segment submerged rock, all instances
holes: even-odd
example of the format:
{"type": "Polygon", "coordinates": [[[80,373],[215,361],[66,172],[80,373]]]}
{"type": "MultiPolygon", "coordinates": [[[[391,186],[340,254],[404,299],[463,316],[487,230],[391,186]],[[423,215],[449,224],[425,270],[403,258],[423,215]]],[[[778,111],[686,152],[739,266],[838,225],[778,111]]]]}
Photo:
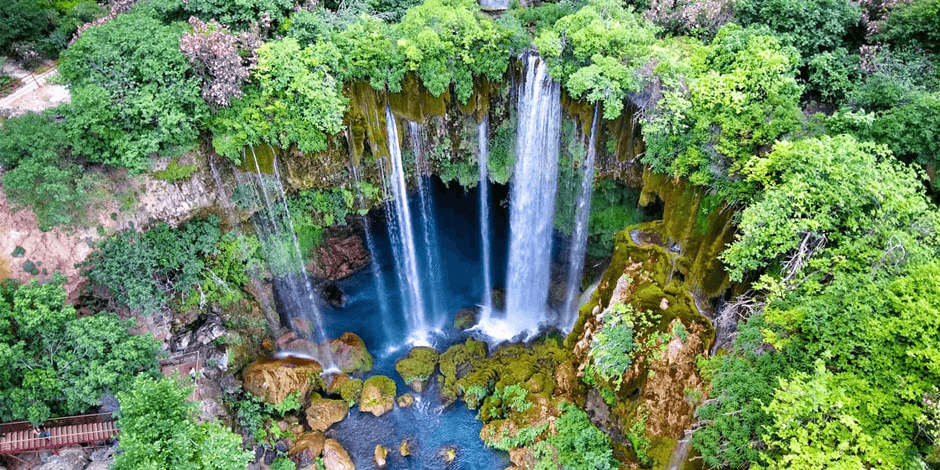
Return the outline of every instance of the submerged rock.
{"type": "Polygon", "coordinates": [[[310,404],[306,410],[307,422],[314,431],[324,431],[334,424],[343,420],[346,416],[348,412],[348,406],[346,402],[342,400],[334,400],[326,399],[316,396],[310,400],[310,404]]]}
{"type": "Polygon", "coordinates": [[[250,364],[244,372],[244,386],[246,390],[270,403],[278,404],[291,394],[296,393],[301,397],[305,396],[320,380],[319,375],[323,368],[319,363],[313,360],[291,357],[287,357],[277,360],[263,359],[250,364]]]}
{"type": "Polygon", "coordinates": [[[454,315],[453,328],[462,331],[473,327],[478,323],[481,310],[481,307],[469,307],[460,310],[454,315]]]}
{"type": "Polygon", "coordinates": [[[428,347],[415,347],[409,352],[409,356],[396,362],[395,369],[410,388],[417,393],[421,393],[426,386],[428,381],[434,372],[439,358],[439,354],[435,349],[428,347]]]}
{"type": "Polygon", "coordinates": [[[324,444],[323,453],[324,464],[327,470],[355,470],[355,466],[348,453],[339,442],[334,439],[327,439],[324,444]]]}
{"type": "Polygon", "coordinates": [[[404,409],[409,408],[414,405],[415,401],[414,396],[409,393],[405,393],[397,398],[396,402],[397,402],[398,407],[404,409]]]}
{"type": "Polygon", "coordinates": [[[385,468],[387,464],[388,449],[381,445],[377,445],[374,450],[374,458],[376,465],[380,468],[385,468]]]}
{"type": "Polygon", "coordinates": [[[442,452],[444,457],[445,462],[449,463],[453,462],[456,458],[456,449],[454,448],[447,448],[442,452]]]}
{"type": "Polygon", "coordinates": [[[361,395],[360,412],[371,412],[374,416],[379,416],[393,409],[396,392],[396,387],[395,383],[391,378],[384,376],[372,376],[364,382],[361,395]]]}
{"type": "Polygon", "coordinates": [[[335,339],[330,342],[330,349],[334,363],[344,372],[349,374],[358,373],[367,373],[371,371],[373,366],[373,357],[369,352],[363,340],[356,334],[349,332],[345,332],[339,338],[335,339]]]}

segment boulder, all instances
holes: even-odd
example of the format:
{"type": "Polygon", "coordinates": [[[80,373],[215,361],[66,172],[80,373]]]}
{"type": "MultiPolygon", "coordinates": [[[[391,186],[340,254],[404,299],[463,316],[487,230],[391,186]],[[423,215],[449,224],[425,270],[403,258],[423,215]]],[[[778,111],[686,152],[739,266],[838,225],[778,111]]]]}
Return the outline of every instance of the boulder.
{"type": "Polygon", "coordinates": [[[426,386],[428,381],[434,372],[439,358],[439,354],[435,349],[428,347],[414,347],[409,353],[408,357],[400,359],[395,365],[396,370],[411,389],[417,393],[421,393],[426,386]]]}
{"type": "Polygon", "coordinates": [[[355,466],[352,461],[348,453],[336,439],[327,439],[324,444],[322,455],[323,455],[324,463],[327,470],[355,470],[355,466]]]}
{"type": "Polygon", "coordinates": [[[387,464],[388,449],[381,445],[377,445],[374,450],[374,459],[377,467],[381,468],[385,468],[387,464]]]}
{"type": "Polygon", "coordinates": [[[449,463],[453,462],[456,458],[456,449],[454,448],[448,448],[443,450],[443,454],[445,462],[449,463]]]}
{"type": "Polygon", "coordinates": [[[356,378],[352,378],[342,372],[334,376],[327,387],[327,393],[334,395],[338,395],[346,402],[349,407],[355,406],[359,401],[363,384],[363,380],[356,378]]]}
{"type": "Polygon", "coordinates": [[[346,416],[348,412],[348,406],[346,402],[342,400],[333,400],[321,398],[316,395],[310,399],[310,403],[306,410],[307,421],[313,431],[324,431],[334,424],[343,420],[346,416]]]}
{"type": "Polygon", "coordinates": [[[306,432],[299,435],[292,448],[290,449],[289,454],[297,464],[299,468],[305,468],[313,464],[316,458],[322,454],[325,442],[325,438],[322,432],[306,432]]]}
{"type": "Polygon", "coordinates": [[[486,11],[504,11],[509,9],[510,5],[510,0],[480,0],[480,4],[481,10],[486,11]]]}
{"type": "Polygon", "coordinates": [[[360,337],[350,332],[345,332],[338,338],[331,341],[329,345],[333,361],[342,371],[349,374],[358,373],[367,373],[372,370],[373,362],[373,358],[360,337]]]}
{"type": "Polygon", "coordinates": [[[71,446],[57,450],[57,454],[51,456],[47,459],[43,460],[43,464],[35,468],[38,470],[83,470],[88,462],[85,450],[79,446],[71,446]]]}
{"type": "Polygon", "coordinates": [[[414,405],[415,401],[414,396],[409,393],[405,393],[397,398],[396,402],[399,408],[406,409],[404,408],[409,408],[414,405]]]}
{"type": "Polygon", "coordinates": [[[411,449],[410,444],[408,440],[404,440],[400,443],[399,448],[399,452],[401,456],[406,457],[410,455],[411,453],[411,449]]]}
{"type": "Polygon", "coordinates": [[[244,372],[244,388],[249,392],[261,398],[270,403],[278,404],[291,394],[296,392],[302,398],[311,390],[311,384],[319,382],[319,375],[323,369],[321,365],[315,361],[294,357],[288,357],[278,360],[263,359],[250,364],[244,372]]]}
{"type": "Polygon", "coordinates": [[[360,411],[373,413],[375,416],[379,416],[393,409],[396,393],[396,387],[395,383],[391,378],[379,375],[370,377],[364,382],[361,394],[360,411]]]}
{"type": "Polygon", "coordinates": [[[481,309],[480,307],[469,307],[460,310],[454,315],[453,328],[461,331],[466,330],[476,325],[479,320],[481,309]]]}

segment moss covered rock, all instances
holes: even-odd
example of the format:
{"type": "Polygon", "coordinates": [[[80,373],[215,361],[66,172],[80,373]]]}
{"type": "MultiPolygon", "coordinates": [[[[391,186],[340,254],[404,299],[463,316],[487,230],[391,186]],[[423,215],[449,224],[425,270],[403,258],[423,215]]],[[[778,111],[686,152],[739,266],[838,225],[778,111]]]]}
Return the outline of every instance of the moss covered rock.
{"type": "Polygon", "coordinates": [[[321,365],[315,361],[293,357],[288,357],[278,360],[264,359],[256,361],[248,366],[244,372],[244,386],[247,391],[273,404],[278,404],[293,393],[303,397],[311,390],[318,388],[321,382],[319,376],[323,369],[321,365]]]}
{"type": "Polygon", "coordinates": [[[409,393],[404,393],[396,399],[397,406],[402,409],[409,408],[414,405],[415,401],[415,397],[409,393]]]}
{"type": "Polygon", "coordinates": [[[371,371],[373,366],[373,357],[369,352],[364,342],[358,335],[348,332],[344,332],[339,338],[335,339],[330,342],[330,349],[334,363],[344,372],[349,374],[360,373],[367,373],[371,371]]]}
{"type": "Polygon", "coordinates": [[[363,384],[361,395],[360,411],[373,413],[375,416],[379,416],[393,409],[396,395],[396,386],[394,381],[388,377],[379,375],[368,378],[363,384]]]}
{"type": "Polygon", "coordinates": [[[439,357],[438,351],[429,347],[415,347],[410,351],[408,356],[396,362],[395,368],[404,381],[411,389],[417,393],[421,393],[426,386],[428,381],[435,371],[439,357]]]}

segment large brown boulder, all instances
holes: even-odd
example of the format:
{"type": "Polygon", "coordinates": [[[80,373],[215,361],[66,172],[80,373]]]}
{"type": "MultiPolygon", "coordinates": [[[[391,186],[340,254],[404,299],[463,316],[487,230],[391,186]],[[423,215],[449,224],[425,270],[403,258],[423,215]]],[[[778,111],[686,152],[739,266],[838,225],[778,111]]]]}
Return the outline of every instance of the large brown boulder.
{"type": "Polygon", "coordinates": [[[277,404],[293,393],[297,393],[301,399],[311,390],[311,384],[319,383],[319,375],[324,368],[316,361],[294,357],[288,357],[278,360],[264,359],[256,361],[245,368],[244,375],[244,388],[249,392],[261,398],[270,403],[277,404]]]}
{"type": "Polygon", "coordinates": [[[334,424],[343,420],[346,416],[348,412],[348,407],[346,402],[342,400],[333,400],[321,398],[318,396],[311,397],[310,404],[306,410],[307,421],[313,431],[324,431],[334,424]]]}
{"type": "Polygon", "coordinates": [[[330,350],[334,364],[340,369],[347,374],[360,373],[367,373],[371,371],[373,366],[373,357],[369,352],[361,338],[353,333],[345,332],[339,338],[335,339],[330,342],[330,350]]]}
{"type": "Polygon", "coordinates": [[[360,411],[373,413],[375,416],[379,416],[393,409],[396,395],[396,387],[395,383],[391,378],[384,376],[372,376],[364,382],[361,394],[360,411]]]}
{"type": "Polygon", "coordinates": [[[355,470],[355,466],[346,450],[342,446],[339,442],[334,439],[326,439],[322,453],[326,470],[355,470]]]}
{"type": "Polygon", "coordinates": [[[324,447],[325,442],[325,438],[322,432],[306,432],[299,435],[296,441],[288,453],[294,460],[298,464],[298,468],[304,468],[312,464],[316,458],[320,456],[324,447]]]}

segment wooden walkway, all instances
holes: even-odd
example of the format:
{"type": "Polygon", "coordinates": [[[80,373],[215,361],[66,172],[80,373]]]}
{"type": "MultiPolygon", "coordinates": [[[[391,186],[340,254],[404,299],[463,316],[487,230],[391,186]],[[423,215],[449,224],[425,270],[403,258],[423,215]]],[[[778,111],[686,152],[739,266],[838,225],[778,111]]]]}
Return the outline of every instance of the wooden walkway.
{"type": "Polygon", "coordinates": [[[43,423],[45,431],[49,433],[50,437],[39,437],[30,422],[21,422],[5,423],[0,426],[0,455],[22,453],[47,449],[52,449],[80,444],[91,444],[105,441],[116,435],[118,431],[114,424],[114,420],[111,414],[96,414],[53,419],[43,423]]]}

